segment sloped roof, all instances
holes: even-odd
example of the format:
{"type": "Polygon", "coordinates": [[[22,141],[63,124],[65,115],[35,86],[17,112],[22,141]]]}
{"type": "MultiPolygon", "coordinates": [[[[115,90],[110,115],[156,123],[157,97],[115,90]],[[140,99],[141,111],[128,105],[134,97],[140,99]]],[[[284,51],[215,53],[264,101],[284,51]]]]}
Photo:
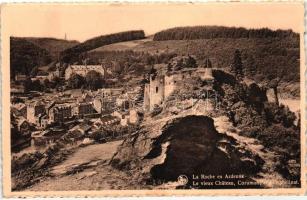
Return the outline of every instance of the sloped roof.
{"type": "Polygon", "coordinates": [[[24,117],[19,117],[15,120],[17,120],[17,124],[19,128],[24,122],[28,122],[27,121],[24,117]]]}
{"type": "Polygon", "coordinates": [[[23,103],[16,103],[18,104],[14,104],[13,107],[18,110],[20,110],[26,107],[27,106],[23,103]]]}

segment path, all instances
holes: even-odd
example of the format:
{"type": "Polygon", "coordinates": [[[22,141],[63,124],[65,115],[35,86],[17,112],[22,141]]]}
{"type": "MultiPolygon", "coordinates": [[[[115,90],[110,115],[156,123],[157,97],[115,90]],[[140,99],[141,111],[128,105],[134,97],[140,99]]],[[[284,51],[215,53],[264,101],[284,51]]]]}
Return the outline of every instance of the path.
{"type": "Polygon", "coordinates": [[[106,143],[90,145],[79,149],[66,160],[53,168],[51,172],[53,176],[27,189],[31,191],[59,191],[88,190],[111,189],[128,189],[137,184],[131,184],[130,176],[125,172],[114,169],[108,165],[108,162],[116,151],[118,146],[120,145],[122,141],[115,141],[106,143]]]}

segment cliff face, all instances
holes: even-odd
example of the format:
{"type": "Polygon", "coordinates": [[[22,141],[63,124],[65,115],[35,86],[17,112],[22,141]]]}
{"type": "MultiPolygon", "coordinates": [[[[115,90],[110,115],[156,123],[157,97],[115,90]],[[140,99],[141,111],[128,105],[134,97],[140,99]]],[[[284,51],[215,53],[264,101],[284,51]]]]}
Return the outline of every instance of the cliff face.
{"type": "MultiPolygon", "coordinates": [[[[222,71],[217,74],[215,73],[215,83],[212,88],[202,82],[184,85],[165,101],[161,112],[153,114],[146,114],[140,129],[123,142],[110,162],[113,167],[131,172],[132,178],[148,184],[154,184],[160,181],[165,182],[176,181],[180,175],[187,175],[189,182],[185,187],[193,187],[191,180],[194,174],[215,175],[240,174],[245,175],[243,179],[252,182],[256,182],[258,174],[262,172],[267,156],[262,151],[263,147],[258,140],[252,139],[239,134],[243,128],[266,127],[268,123],[263,113],[264,105],[267,99],[263,90],[255,84],[247,85],[234,79],[228,73],[225,79],[217,76],[225,76],[222,71]],[[213,95],[201,95],[208,87],[213,95]]],[[[196,186],[196,188],[226,188],[217,185],[213,186],[196,186]]],[[[252,187],[261,187],[256,184],[252,187]]],[[[225,186],[231,188],[236,186],[225,186]]],[[[240,186],[245,188],[251,186],[240,186]]]]}
{"type": "Polygon", "coordinates": [[[255,174],[260,170],[263,163],[262,159],[252,152],[239,145],[235,139],[224,134],[220,133],[216,130],[214,119],[210,117],[201,115],[187,115],[184,117],[180,117],[161,122],[156,124],[148,131],[144,131],[144,128],[132,138],[128,138],[120,147],[118,152],[112,159],[111,164],[115,167],[136,172],[135,175],[146,183],[151,184],[157,180],[170,181],[176,181],[180,175],[185,175],[189,177],[200,174],[222,175],[235,173],[236,174],[255,174]]]}

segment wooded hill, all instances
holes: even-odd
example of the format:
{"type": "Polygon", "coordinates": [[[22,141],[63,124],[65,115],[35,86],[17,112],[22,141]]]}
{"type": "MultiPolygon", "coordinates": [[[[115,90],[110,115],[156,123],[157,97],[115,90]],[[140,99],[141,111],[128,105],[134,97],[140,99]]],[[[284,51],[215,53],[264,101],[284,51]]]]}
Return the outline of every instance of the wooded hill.
{"type": "Polygon", "coordinates": [[[79,44],[79,42],[75,40],[68,40],[52,38],[37,38],[30,37],[26,38],[23,38],[42,48],[47,50],[51,56],[52,56],[53,60],[58,59],[59,53],[63,51],[68,48],[70,48],[78,44],[79,44]]]}
{"type": "Polygon", "coordinates": [[[51,62],[52,58],[50,54],[47,50],[42,48],[23,38],[10,37],[10,70],[11,78],[12,78],[17,74],[24,74],[28,75],[35,66],[40,66],[45,65],[51,62]]]}
{"type": "Polygon", "coordinates": [[[72,41],[53,38],[45,38],[23,37],[10,37],[10,56],[11,68],[10,66],[11,73],[11,77],[14,77],[16,73],[29,75],[29,74],[34,67],[41,67],[47,65],[53,61],[57,61],[60,53],[67,48],[71,47],[79,43],[78,41],[72,41]]]}
{"type": "Polygon", "coordinates": [[[240,28],[233,27],[215,26],[194,26],[192,27],[178,27],[164,30],[159,32],[155,34],[153,40],[173,40],[202,39],[225,38],[272,38],[272,37],[276,38],[295,37],[299,37],[299,34],[295,33],[291,30],[281,30],[279,29],[275,31],[267,28],[255,29],[248,29],[240,27],[240,28]]]}
{"type": "Polygon", "coordinates": [[[143,39],[145,38],[145,34],[143,30],[137,30],[133,31],[129,31],[112,34],[100,36],[90,39],[71,48],[69,48],[65,50],[61,53],[61,60],[67,63],[72,62],[78,60],[78,56],[82,53],[95,49],[102,46],[114,43],[127,41],[134,40],[143,39]]]}

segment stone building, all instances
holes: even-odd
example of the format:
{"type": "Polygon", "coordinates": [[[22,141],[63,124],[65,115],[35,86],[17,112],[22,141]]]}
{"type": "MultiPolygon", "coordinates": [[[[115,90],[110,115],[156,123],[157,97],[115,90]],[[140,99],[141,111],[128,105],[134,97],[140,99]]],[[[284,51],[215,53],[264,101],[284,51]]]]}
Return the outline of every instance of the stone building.
{"type": "Polygon", "coordinates": [[[116,104],[116,97],[103,97],[102,95],[98,95],[94,97],[93,103],[93,107],[97,113],[101,113],[105,111],[108,112],[112,112],[117,107],[116,104]]]}
{"type": "Polygon", "coordinates": [[[70,119],[72,116],[72,106],[69,104],[58,104],[56,105],[50,109],[49,114],[49,124],[54,123],[60,123],[65,121],[66,120],[70,119]]]}
{"type": "Polygon", "coordinates": [[[129,116],[129,112],[125,111],[120,111],[120,110],[118,111],[114,111],[112,114],[112,116],[117,117],[119,120],[120,118],[120,125],[125,126],[129,125],[128,124],[129,116]]]}
{"type": "Polygon", "coordinates": [[[38,75],[33,78],[31,78],[31,81],[38,81],[36,80],[40,81],[41,84],[43,84],[45,80],[47,80],[48,79],[49,81],[49,76],[47,75],[38,75]]]}
{"type": "Polygon", "coordinates": [[[135,124],[139,122],[140,121],[140,117],[139,114],[136,109],[131,109],[129,112],[129,123],[131,124],[135,124]]]}
{"type": "Polygon", "coordinates": [[[81,103],[77,103],[73,108],[73,115],[79,116],[83,116],[91,114],[96,113],[95,108],[94,110],[93,103],[91,102],[83,102],[81,103]]]}
{"type": "Polygon", "coordinates": [[[124,93],[124,89],[120,88],[103,88],[98,90],[98,94],[102,96],[103,97],[119,96],[120,95],[124,93]]]}
{"type": "Polygon", "coordinates": [[[101,65],[70,65],[66,68],[65,73],[65,80],[68,80],[73,74],[77,74],[82,76],[85,77],[88,72],[93,71],[99,72],[103,77],[105,74],[105,68],[101,65]]]}
{"type": "Polygon", "coordinates": [[[55,78],[59,78],[60,76],[60,72],[58,67],[55,71],[53,71],[49,72],[48,77],[49,81],[51,81],[55,79],[55,78]]]}
{"type": "Polygon", "coordinates": [[[18,104],[13,104],[11,108],[12,112],[19,116],[24,116],[22,117],[27,118],[27,106],[23,103],[16,103],[18,104]]]}
{"type": "Polygon", "coordinates": [[[136,109],[131,109],[128,111],[118,110],[113,112],[112,115],[112,116],[117,117],[120,121],[120,125],[125,126],[129,125],[136,124],[140,121],[140,117],[139,114],[136,109]]]}
{"type": "Polygon", "coordinates": [[[29,104],[28,103],[27,110],[27,120],[32,123],[37,124],[38,124],[38,117],[43,114],[45,113],[45,105],[40,101],[37,101],[33,102],[29,104]]]}
{"type": "Polygon", "coordinates": [[[15,120],[17,121],[17,127],[18,131],[24,134],[25,133],[28,131],[30,131],[30,126],[26,119],[23,117],[19,117],[15,120]]]}

